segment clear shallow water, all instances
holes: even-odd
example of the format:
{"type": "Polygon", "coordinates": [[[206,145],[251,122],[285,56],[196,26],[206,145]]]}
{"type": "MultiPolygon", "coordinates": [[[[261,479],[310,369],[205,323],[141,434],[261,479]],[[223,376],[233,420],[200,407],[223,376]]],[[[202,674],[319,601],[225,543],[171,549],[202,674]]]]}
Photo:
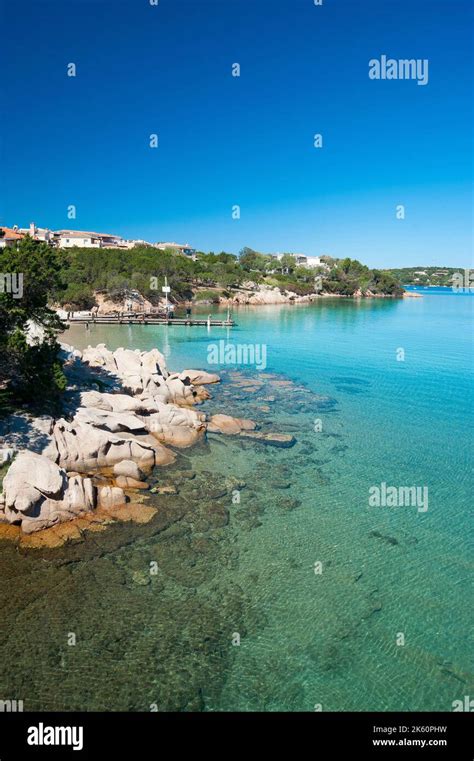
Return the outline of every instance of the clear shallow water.
{"type": "MultiPolygon", "coordinates": [[[[105,534],[95,536],[96,554],[78,544],[73,558],[61,554],[72,578],[64,577],[64,564],[38,570],[45,594],[40,624],[33,608],[24,608],[29,627],[17,646],[17,660],[1,689],[21,688],[30,659],[22,648],[32,644],[39,659],[48,653],[49,671],[35,671],[32,706],[146,710],[152,701],[187,710],[313,710],[319,703],[323,710],[451,710],[452,701],[472,693],[471,593],[472,551],[469,540],[472,448],[472,298],[463,294],[424,292],[424,297],[399,300],[323,300],[311,306],[239,308],[234,314],[238,327],[228,330],[155,326],[71,328],[64,339],[80,348],[90,343],[145,349],[157,346],[166,354],[169,368],[208,367],[208,345],[223,338],[234,343],[259,343],[267,346],[267,366],[262,373],[251,367],[236,368],[265,384],[250,393],[236,386],[229,366],[205,409],[252,417],[269,430],[292,431],[298,442],[291,450],[281,450],[210,435],[208,445],[184,452],[186,463],[204,480],[218,485],[226,478],[244,479],[239,505],[232,504],[231,491],[221,501],[229,510],[230,522],[209,535],[192,515],[181,538],[175,535],[171,560],[161,535],[148,535],[136,526],[118,529],[116,545],[99,552],[105,534]],[[428,487],[429,509],[368,507],[369,487],[381,484],[428,487]],[[84,631],[84,648],[57,658],[54,644],[73,619],[84,631]],[[133,585],[130,579],[158,554],[164,573],[159,587],[133,585]],[[43,641],[49,615],[55,620],[53,643],[43,641]],[[189,681],[197,698],[184,697],[175,704],[169,696],[182,695],[189,681]],[[207,536],[206,554],[199,555],[199,542],[207,536]],[[233,634],[241,634],[240,646],[232,646],[233,634]],[[82,600],[86,590],[89,609],[85,613],[82,600]],[[294,385],[278,385],[282,377],[294,385]]],[[[4,549],[9,574],[19,573],[20,564],[4,549]]],[[[33,593],[26,582],[17,595],[17,606],[33,593]]]]}

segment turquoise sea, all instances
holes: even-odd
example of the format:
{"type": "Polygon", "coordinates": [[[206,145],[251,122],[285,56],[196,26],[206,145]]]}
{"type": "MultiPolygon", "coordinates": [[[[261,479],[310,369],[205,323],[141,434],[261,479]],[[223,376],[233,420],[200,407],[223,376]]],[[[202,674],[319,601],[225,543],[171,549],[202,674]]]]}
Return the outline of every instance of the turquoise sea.
{"type": "Polygon", "coordinates": [[[15,607],[6,605],[7,636],[0,644],[0,654],[11,663],[1,678],[1,693],[23,699],[32,708],[131,710],[282,711],[451,710],[453,701],[473,694],[470,509],[472,502],[472,296],[447,289],[423,289],[421,298],[356,300],[322,299],[312,305],[235,308],[235,328],[73,326],[63,338],[78,347],[105,342],[111,350],[121,346],[164,351],[170,369],[190,367],[221,371],[223,380],[202,409],[250,417],[265,430],[291,432],[298,442],[292,449],[277,449],[231,437],[210,436],[207,443],[181,453],[175,469],[181,494],[165,503],[170,514],[188,504],[191,512],[160,533],[132,525],[108,530],[81,544],[39,556],[17,556],[9,545],[0,545],[0,569],[15,582],[15,607]],[[266,367],[208,364],[209,345],[220,342],[266,346],[266,367]],[[381,485],[427,487],[428,506],[369,507],[369,488],[381,485]],[[192,513],[199,499],[212,501],[207,517],[192,513]],[[148,584],[147,567],[156,558],[160,569],[159,578],[148,584]],[[67,632],[79,632],[75,648],[66,646],[67,632]],[[176,468],[197,473],[188,483],[176,468]],[[220,484],[241,483],[218,492],[220,484]]]}

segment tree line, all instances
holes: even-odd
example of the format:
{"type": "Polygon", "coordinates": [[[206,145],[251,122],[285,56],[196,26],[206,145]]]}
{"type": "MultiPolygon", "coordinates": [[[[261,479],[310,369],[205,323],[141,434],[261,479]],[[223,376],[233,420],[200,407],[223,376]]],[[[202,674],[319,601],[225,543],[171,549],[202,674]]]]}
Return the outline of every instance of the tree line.
{"type": "Polygon", "coordinates": [[[157,303],[161,296],[161,290],[156,288],[156,283],[163,283],[166,275],[174,298],[178,301],[191,300],[199,289],[216,288],[225,296],[229,296],[247,281],[271,285],[303,295],[323,290],[328,293],[350,296],[358,291],[395,296],[403,293],[399,280],[390,272],[369,268],[356,260],[321,258],[327,266],[313,269],[298,265],[295,255],[285,254],[280,260],[245,247],[238,256],[231,253],[198,252],[195,261],[170,250],[163,251],[149,246],[142,245],[129,249],[105,249],[75,248],[62,251],[62,271],[63,287],[54,293],[59,304],[75,309],[88,309],[95,305],[95,293],[102,292],[113,300],[121,301],[128,290],[136,290],[153,303],[157,303]]]}

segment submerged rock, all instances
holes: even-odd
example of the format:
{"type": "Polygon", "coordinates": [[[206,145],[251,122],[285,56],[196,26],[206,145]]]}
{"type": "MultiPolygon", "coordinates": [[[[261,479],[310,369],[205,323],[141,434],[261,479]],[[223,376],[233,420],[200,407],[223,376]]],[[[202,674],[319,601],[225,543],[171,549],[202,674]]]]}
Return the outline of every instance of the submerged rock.
{"type": "Polygon", "coordinates": [[[284,499],[280,499],[278,503],[279,507],[286,511],[291,511],[298,508],[302,504],[300,500],[293,498],[288,498],[284,499]]]}
{"type": "Polygon", "coordinates": [[[241,434],[242,437],[251,439],[267,445],[283,448],[291,448],[296,442],[296,438],[290,434],[272,433],[268,433],[252,431],[242,431],[241,434]]]}
{"type": "Polygon", "coordinates": [[[118,476],[116,480],[116,485],[123,489],[135,489],[146,490],[149,488],[149,484],[147,482],[124,476],[118,476]]]}
{"type": "Polygon", "coordinates": [[[156,485],[152,487],[150,491],[154,494],[167,495],[171,495],[173,496],[179,493],[178,489],[174,485],[170,484],[166,484],[162,485],[156,485]]]}
{"type": "Polygon", "coordinates": [[[369,532],[369,536],[380,539],[386,543],[393,546],[398,546],[399,542],[397,538],[384,534],[377,530],[373,530],[369,532]]]}
{"type": "Polygon", "coordinates": [[[255,421],[239,418],[234,418],[228,415],[222,414],[217,414],[212,416],[210,421],[208,424],[208,431],[215,433],[222,433],[226,435],[237,435],[242,433],[242,431],[253,431],[256,427],[255,421]]]}

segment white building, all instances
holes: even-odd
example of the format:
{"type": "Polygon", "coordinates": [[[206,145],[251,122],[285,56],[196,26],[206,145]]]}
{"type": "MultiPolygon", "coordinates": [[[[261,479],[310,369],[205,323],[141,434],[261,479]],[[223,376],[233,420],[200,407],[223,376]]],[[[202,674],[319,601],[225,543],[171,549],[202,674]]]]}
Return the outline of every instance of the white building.
{"type": "Polygon", "coordinates": [[[176,253],[180,253],[194,260],[196,254],[196,250],[191,247],[188,243],[184,244],[180,244],[173,242],[161,242],[153,245],[157,248],[161,250],[171,249],[176,253]]]}
{"type": "Polygon", "coordinates": [[[128,241],[117,235],[67,229],[53,231],[47,228],[38,228],[33,221],[27,228],[20,228],[16,225],[12,228],[0,228],[5,231],[4,242],[0,243],[0,247],[11,245],[16,241],[28,235],[34,240],[41,241],[63,248],[71,248],[75,246],[89,248],[130,248],[139,241],[128,241]]]}
{"type": "Polygon", "coordinates": [[[61,248],[81,247],[92,248],[101,248],[101,239],[97,234],[83,231],[61,230],[57,231],[58,239],[58,246],[61,248]]]}
{"type": "Polygon", "coordinates": [[[295,258],[298,266],[302,266],[310,269],[314,269],[320,267],[325,269],[329,269],[327,264],[321,260],[321,257],[317,256],[295,255],[295,258]]]}
{"type": "Polygon", "coordinates": [[[55,233],[51,230],[47,228],[38,228],[33,221],[31,222],[28,228],[20,228],[19,232],[24,235],[28,235],[35,240],[41,241],[49,243],[53,243],[55,239],[55,233]]]}
{"type": "MultiPolygon", "coordinates": [[[[297,266],[305,267],[309,269],[313,269],[319,267],[328,268],[327,264],[321,261],[321,257],[317,256],[309,256],[301,254],[288,254],[294,257],[297,266]]],[[[280,261],[285,254],[276,254],[274,257],[280,261]]]]}
{"type": "Polygon", "coordinates": [[[125,241],[125,243],[126,247],[130,249],[135,247],[136,246],[152,246],[152,244],[142,239],[132,239],[125,241]]]}
{"type": "Polygon", "coordinates": [[[75,246],[89,248],[115,248],[119,247],[128,248],[127,242],[119,236],[110,234],[105,234],[86,231],[64,230],[60,230],[55,233],[60,248],[70,248],[75,246]]]}
{"type": "Polygon", "coordinates": [[[128,241],[124,240],[121,236],[106,234],[96,234],[101,242],[101,247],[106,248],[118,248],[116,247],[128,248],[128,241]]]}

